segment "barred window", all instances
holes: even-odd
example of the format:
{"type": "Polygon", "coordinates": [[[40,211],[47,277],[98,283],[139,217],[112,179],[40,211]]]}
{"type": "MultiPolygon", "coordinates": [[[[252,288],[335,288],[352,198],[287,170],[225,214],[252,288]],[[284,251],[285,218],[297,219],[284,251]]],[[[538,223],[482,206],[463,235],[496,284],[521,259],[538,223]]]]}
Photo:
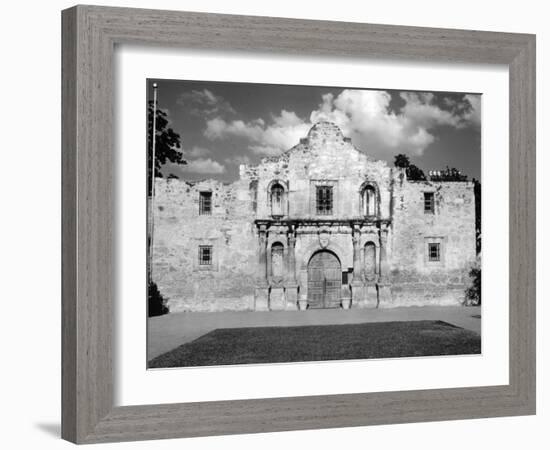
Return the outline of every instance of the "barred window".
{"type": "Polygon", "coordinates": [[[316,209],[318,215],[331,215],[333,208],[333,191],[332,186],[317,186],[316,193],[316,209]]]}
{"type": "Polygon", "coordinates": [[[212,192],[200,192],[199,201],[199,215],[211,215],[212,209],[212,192]]]}
{"type": "Polygon", "coordinates": [[[212,253],[213,247],[210,245],[200,245],[199,248],[199,265],[212,265],[212,253]]]}
{"type": "Polygon", "coordinates": [[[440,243],[429,243],[428,246],[428,253],[429,261],[440,261],[440,243]]]}
{"type": "Polygon", "coordinates": [[[427,213],[431,213],[433,214],[435,209],[434,200],[434,193],[432,192],[425,192],[424,195],[424,212],[427,213]]]}

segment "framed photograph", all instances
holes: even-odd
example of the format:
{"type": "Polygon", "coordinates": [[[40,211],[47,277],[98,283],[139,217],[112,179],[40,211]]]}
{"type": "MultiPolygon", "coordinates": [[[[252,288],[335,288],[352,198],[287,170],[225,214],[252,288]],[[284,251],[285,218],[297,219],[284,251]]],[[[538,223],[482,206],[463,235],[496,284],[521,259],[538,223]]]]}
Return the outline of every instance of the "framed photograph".
{"type": "Polygon", "coordinates": [[[151,161],[148,173],[149,277],[148,368],[404,357],[481,354],[481,94],[379,90],[323,86],[284,85],[148,79],[148,154],[157,171],[153,185],[151,161]],[[415,164],[435,168],[442,160],[445,165],[425,172],[415,164]],[[462,172],[466,168],[473,178],[462,172]]]}
{"type": "Polygon", "coordinates": [[[62,437],[75,443],[91,443],[535,414],[535,39],[532,35],[88,6],[77,6],[63,11],[63,204],[62,437]]]}

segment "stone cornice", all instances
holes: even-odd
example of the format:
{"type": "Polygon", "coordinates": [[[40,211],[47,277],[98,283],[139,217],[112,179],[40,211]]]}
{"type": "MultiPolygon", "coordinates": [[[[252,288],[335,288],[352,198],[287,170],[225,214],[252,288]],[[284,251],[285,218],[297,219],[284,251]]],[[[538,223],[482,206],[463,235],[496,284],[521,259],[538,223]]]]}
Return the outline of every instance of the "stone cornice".
{"type": "Polygon", "coordinates": [[[288,227],[294,229],[307,226],[311,227],[312,226],[316,227],[347,226],[353,229],[354,227],[371,226],[382,226],[391,224],[391,219],[365,218],[335,219],[321,218],[323,219],[293,218],[277,218],[275,219],[256,219],[254,222],[258,228],[269,228],[273,226],[277,226],[288,227]]]}

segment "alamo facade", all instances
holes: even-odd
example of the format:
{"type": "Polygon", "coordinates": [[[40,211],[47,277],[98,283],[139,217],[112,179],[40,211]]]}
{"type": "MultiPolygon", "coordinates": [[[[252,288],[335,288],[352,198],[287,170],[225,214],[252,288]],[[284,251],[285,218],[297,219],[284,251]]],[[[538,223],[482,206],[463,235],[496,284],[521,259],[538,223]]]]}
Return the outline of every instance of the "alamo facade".
{"type": "Polygon", "coordinates": [[[238,310],[291,310],[311,308],[377,308],[414,305],[450,305],[463,303],[468,280],[468,272],[476,257],[475,208],[473,182],[409,181],[404,169],[391,167],[384,161],[374,160],[356,149],[335,124],[319,121],[296,146],[276,157],[264,158],[258,166],[240,165],[240,179],[229,184],[214,180],[190,181],[159,178],[155,179],[154,232],[152,255],[152,275],[171,312],[238,310]]]}

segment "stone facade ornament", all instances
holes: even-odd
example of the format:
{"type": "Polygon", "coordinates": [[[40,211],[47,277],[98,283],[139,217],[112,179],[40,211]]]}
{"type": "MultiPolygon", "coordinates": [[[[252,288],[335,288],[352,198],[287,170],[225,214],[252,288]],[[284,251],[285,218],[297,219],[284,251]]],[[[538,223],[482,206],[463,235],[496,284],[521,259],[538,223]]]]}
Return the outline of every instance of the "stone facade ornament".
{"type": "Polygon", "coordinates": [[[324,249],[328,247],[330,243],[330,230],[326,228],[322,228],[319,232],[319,244],[322,249],[324,249]]]}

